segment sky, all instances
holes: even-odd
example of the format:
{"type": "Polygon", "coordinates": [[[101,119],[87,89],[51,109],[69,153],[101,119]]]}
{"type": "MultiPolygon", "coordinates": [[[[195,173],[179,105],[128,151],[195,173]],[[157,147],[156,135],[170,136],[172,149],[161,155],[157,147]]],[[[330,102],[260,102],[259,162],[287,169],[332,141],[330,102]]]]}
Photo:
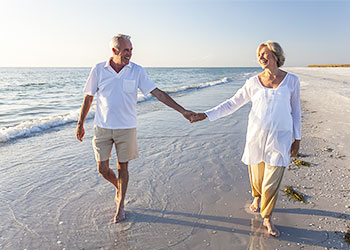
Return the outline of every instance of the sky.
{"type": "Polygon", "coordinates": [[[132,61],[145,67],[258,67],[256,60],[256,49],[259,44],[268,40],[278,41],[284,50],[286,57],[286,66],[306,66],[310,64],[350,64],[350,30],[350,0],[336,1],[321,1],[307,0],[282,1],[193,0],[31,0],[0,0],[0,67],[90,67],[111,57],[109,42],[112,37],[119,33],[130,35],[134,47],[132,61]]]}

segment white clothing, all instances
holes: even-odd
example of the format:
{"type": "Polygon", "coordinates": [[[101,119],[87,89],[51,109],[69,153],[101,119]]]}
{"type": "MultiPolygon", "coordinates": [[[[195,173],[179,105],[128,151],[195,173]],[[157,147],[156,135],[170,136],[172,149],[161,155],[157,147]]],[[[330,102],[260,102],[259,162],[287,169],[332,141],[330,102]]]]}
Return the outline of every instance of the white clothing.
{"type": "Polygon", "coordinates": [[[97,102],[94,123],[96,126],[108,129],[121,129],[136,128],[136,118],[137,90],[140,89],[143,94],[146,95],[156,88],[155,84],[148,76],[144,69],[140,66],[131,62],[122,68],[122,70],[118,73],[111,67],[110,60],[100,63],[93,67],[88,78],[83,92],[92,96],[96,95],[97,102]]]}
{"type": "Polygon", "coordinates": [[[250,165],[256,165],[263,161],[267,164],[273,166],[288,166],[290,162],[290,153],[291,145],[295,139],[301,140],[301,119],[300,96],[300,83],[297,76],[289,73],[288,72],[282,81],[276,89],[263,87],[257,75],[248,79],[242,88],[238,90],[234,96],[217,106],[205,112],[210,121],[226,116],[234,112],[242,106],[250,101],[252,102],[252,106],[249,117],[246,139],[246,143],[242,159],[243,163],[250,165]]]}

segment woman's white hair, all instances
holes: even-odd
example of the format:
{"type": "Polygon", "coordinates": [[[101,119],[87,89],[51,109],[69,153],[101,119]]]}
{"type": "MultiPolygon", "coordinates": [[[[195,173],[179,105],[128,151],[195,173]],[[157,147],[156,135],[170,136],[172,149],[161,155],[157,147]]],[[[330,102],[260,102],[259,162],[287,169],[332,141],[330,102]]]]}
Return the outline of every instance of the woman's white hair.
{"type": "Polygon", "coordinates": [[[114,48],[118,50],[120,49],[119,39],[125,39],[129,41],[131,37],[129,35],[119,34],[115,36],[111,39],[110,43],[110,47],[111,49],[114,48]]]}
{"type": "Polygon", "coordinates": [[[279,43],[272,41],[266,41],[258,46],[257,51],[257,55],[259,55],[260,50],[264,47],[266,46],[273,54],[276,60],[278,68],[279,67],[283,66],[283,65],[285,61],[284,51],[283,50],[279,43]]]}

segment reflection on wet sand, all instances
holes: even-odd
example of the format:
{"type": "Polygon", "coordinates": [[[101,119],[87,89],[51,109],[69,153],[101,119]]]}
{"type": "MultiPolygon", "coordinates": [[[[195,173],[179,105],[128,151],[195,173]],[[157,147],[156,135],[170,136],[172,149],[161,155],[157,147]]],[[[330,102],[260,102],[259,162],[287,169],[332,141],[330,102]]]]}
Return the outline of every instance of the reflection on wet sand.
{"type": "Polygon", "coordinates": [[[268,237],[266,234],[266,229],[263,225],[263,219],[257,214],[253,215],[255,216],[251,220],[251,234],[249,243],[247,247],[247,250],[257,250],[255,249],[263,250],[268,249],[268,245],[267,247],[264,240],[268,237]]]}

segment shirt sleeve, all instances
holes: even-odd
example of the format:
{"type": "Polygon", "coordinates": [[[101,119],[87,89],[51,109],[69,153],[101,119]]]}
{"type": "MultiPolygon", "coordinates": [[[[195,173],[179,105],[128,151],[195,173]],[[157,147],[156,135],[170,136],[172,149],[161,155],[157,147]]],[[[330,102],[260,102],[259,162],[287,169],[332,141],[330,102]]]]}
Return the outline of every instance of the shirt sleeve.
{"type": "Polygon", "coordinates": [[[211,122],[215,120],[233,113],[234,112],[247,103],[251,100],[248,89],[248,81],[247,81],[242,88],[239,89],[234,96],[215,107],[206,111],[205,112],[211,122]]]}
{"type": "Polygon", "coordinates": [[[154,82],[150,79],[148,75],[144,69],[145,68],[141,68],[140,76],[139,81],[138,87],[145,96],[150,93],[150,92],[156,88],[156,86],[154,82]]]}
{"type": "Polygon", "coordinates": [[[86,82],[83,92],[86,94],[93,96],[96,94],[98,87],[98,79],[96,75],[96,67],[93,67],[90,72],[89,76],[86,82]]]}
{"type": "Polygon", "coordinates": [[[300,82],[298,78],[299,77],[296,77],[294,89],[291,95],[291,107],[292,113],[291,113],[293,121],[293,138],[297,140],[301,140],[301,113],[300,94],[300,82]]]}

